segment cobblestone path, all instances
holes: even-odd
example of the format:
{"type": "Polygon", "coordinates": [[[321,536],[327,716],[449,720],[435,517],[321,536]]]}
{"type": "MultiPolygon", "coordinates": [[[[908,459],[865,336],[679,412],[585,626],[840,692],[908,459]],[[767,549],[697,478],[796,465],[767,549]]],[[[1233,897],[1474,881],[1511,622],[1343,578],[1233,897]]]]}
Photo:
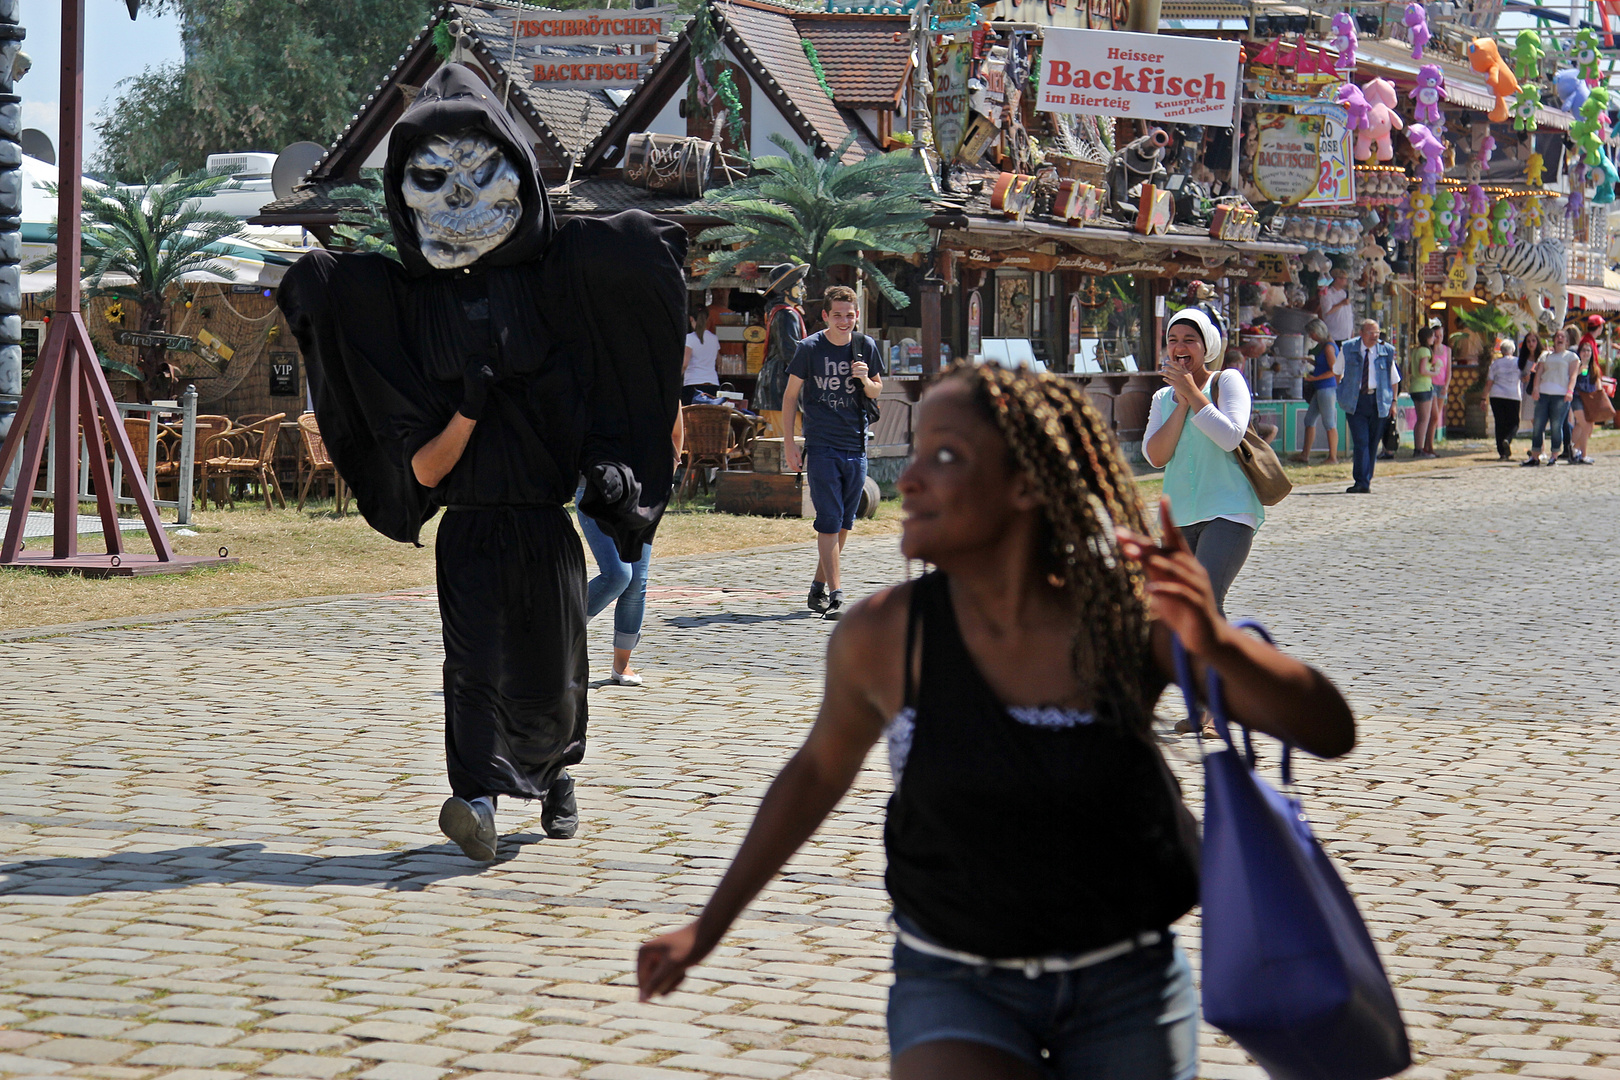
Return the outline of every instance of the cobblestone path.
{"type": "MultiPolygon", "coordinates": [[[[442,842],[433,825],[443,793],[436,610],[431,595],[409,593],[8,643],[0,741],[0,1073],[113,1080],[232,1080],[249,1074],[347,1080],[813,1078],[883,1076],[887,950],[880,825],[889,782],[880,749],[833,818],[680,994],[654,1006],[634,1002],[633,946],[691,913],[719,876],[765,785],[801,737],[817,699],[825,625],[800,610],[812,554],[803,549],[654,563],[641,689],[607,688],[592,695],[592,752],[577,774],[585,822],[576,841],[546,841],[522,807],[503,808],[501,862],[479,870],[442,842]]],[[[1304,491],[1275,511],[1229,601],[1234,611],[1262,614],[1286,646],[1323,665],[1345,688],[1362,718],[1361,746],[1346,761],[1303,766],[1305,805],[1353,885],[1400,987],[1420,1061],[1410,1077],[1620,1078],[1620,706],[1616,465],[1584,469],[1479,469],[1377,482],[1370,498],[1304,491]]],[[[853,540],[847,557],[857,593],[905,574],[892,539],[853,540]]],[[[1206,1031],[1202,1076],[1258,1078],[1241,1054],[1206,1031]]],[[[1197,805],[1197,746],[1180,738],[1169,753],[1197,805]]],[[[598,670],[606,671],[606,620],[592,626],[598,670]]],[[[1196,917],[1181,929],[1196,961],[1196,917]]]]}

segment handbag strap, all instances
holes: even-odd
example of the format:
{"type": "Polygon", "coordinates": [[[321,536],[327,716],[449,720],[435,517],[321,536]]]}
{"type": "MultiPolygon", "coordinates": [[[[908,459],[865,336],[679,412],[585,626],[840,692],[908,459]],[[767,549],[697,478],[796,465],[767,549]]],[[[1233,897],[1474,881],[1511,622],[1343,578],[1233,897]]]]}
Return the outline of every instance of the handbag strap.
{"type": "MultiPolygon", "coordinates": [[[[1172,634],[1172,652],[1177,681],[1187,709],[1189,723],[1196,731],[1200,724],[1200,713],[1190,659],[1178,635],[1172,634]]],[[[1231,732],[1232,725],[1226,714],[1222,682],[1217,671],[1211,666],[1206,673],[1205,706],[1218,733],[1233,753],[1239,753],[1231,732]]],[[[1244,746],[1241,756],[1251,770],[1255,768],[1256,757],[1250,729],[1238,723],[1244,746]]],[[[1284,786],[1292,785],[1291,744],[1279,739],[1282,743],[1280,770],[1284,786]]],[[[1233,620],[1233,626],[1254,632],[1269,644],[1276,644],[1268,630],[1256,620],[1233,620]]],[[[1201,757],[1203,753],[1202,738],[1199,743],[1201,757]]]]}

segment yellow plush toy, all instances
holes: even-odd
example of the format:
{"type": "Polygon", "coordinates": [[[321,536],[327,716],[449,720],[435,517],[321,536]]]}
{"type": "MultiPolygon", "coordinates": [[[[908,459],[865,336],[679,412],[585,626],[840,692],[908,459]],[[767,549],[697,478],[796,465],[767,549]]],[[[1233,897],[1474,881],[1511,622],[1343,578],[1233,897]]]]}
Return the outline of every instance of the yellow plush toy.
{"type": "Polygon", "coordinates": [[[1530,196],[1524,200],[1523,213],[1523,221],[1525,225],[1535,228],[1543,226],[1542,198],[1538,196],[1530,196]]]}
{"type": "Polygon", "coordinates": [[[1545,163],[1543,156],[1538,152],[1532,152],[1526,162],[1526,181],[1529,186],[1538,188],[1542,186],[1545,163]]]}
{"type": "Polygon", "coordinates": [[[1430,256],[1439,247],[1433,232],[1434,220],[1432,209],[1434,200],[1432,195],[1420,192],[1411,197],[1412,236],[1418,245],[1418,261],[1420,265],[1427,262],[1430,256]]]}
{"type": "Polygon", "coordinates": [[[1487,208],[1485,212],[1472,212],[1468,218],[1464,243],[1464,258],[1471,263],[1476,262],[1480,249],[1490,244],[1491,224],[1487,208]]]}

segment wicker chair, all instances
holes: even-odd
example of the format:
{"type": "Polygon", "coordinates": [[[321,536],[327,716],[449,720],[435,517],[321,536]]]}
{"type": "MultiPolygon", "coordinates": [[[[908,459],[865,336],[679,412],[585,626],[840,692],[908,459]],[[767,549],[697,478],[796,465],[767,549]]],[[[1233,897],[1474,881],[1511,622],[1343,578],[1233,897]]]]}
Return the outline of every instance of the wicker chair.
{"type": "Polygon", "coordinates": [[[733,411],[723,406],[699,404],[682,408],[685,435],[682,459],[683,475],[676,502],[689,497],[686,493],[700,483],[707,489],[706,469],[712,467],[728,471],[736,445],[732,425],[733,411]]]}
{"type": "Polygon", "coordinates": [[[223,480],[228,504],[234,509],[234,496],[231,490],[231,482],[238,479],[258,482],[264,497],[266,511],[270,510],[272,492],[282,508],[286,506],[284,496],[275,475],[274,458],[281,422],[285,416],[282,412],[243,426],[239,426],[216,437],[212,445],[220,454],[206,458],[203,463],[202,482],[204,490],[212,479],[223,480]]]}
{"type": "Polygon", "coordinates": [[[310,486],[318,477],[331,479],[339,513],[345,513],[348,499],[348,491],[325,446],[314,413],[304,413],[298,419],[297,424],[302,450],[300,465],[300,487],[296,509],[303,510],[310,486]]]}

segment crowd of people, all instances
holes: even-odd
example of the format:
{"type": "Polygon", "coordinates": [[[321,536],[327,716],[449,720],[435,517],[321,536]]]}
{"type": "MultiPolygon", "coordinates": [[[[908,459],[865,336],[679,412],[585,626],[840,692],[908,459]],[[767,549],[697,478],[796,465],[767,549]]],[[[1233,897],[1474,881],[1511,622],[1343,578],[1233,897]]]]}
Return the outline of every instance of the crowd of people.
{"type": "Polygon", "coordinates": [[[1524,400],[1533,401],[1531,444],[1523,466],[1534,467],[1568,464],[1592,464],[1595,460],[1587,453],[1588,441],[1598,421],[1588,413],[1612,415],[1602,381],[1605,373],[1594,331],[1604,324],[1600,316],[1589,316],[1583,332],[1577,325],[1555,331],[1546,347],[1534,329],[1525,333],[1516,346],[1511,339],[1502,340],[1488,370],[1488,394],[1492,409],[1498,457],[1505,462],[1513,458],[1511,444],[1520,429],[1524,400]],[[1550,454],[1543,455],[1543,448],[1550,443],[1550,454]]]}

